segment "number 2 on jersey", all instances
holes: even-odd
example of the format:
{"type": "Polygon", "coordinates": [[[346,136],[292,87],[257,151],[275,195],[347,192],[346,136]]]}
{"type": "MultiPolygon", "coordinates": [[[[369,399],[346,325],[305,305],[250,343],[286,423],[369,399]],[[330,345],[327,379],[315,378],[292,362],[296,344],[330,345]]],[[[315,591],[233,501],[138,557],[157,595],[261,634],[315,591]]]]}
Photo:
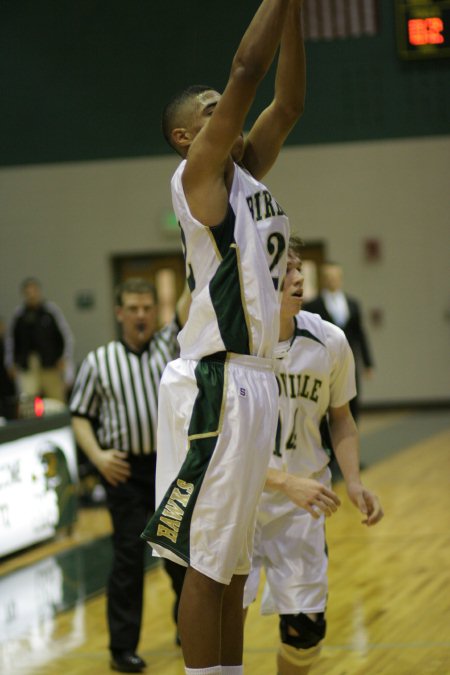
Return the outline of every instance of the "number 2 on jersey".
{"type": "MultiPolygon", "coordinates": [[[[279,262],[286,248],[286,242],[284,237],[281,233],[275,232],[270,235],[267,240],[267,249],[269,254],[272,258],[269,269],[271,273],[275,269],[279,262]]],[[[279,276],[272,277],[275,289],[278,290],[279,282],[279,276]]]]}

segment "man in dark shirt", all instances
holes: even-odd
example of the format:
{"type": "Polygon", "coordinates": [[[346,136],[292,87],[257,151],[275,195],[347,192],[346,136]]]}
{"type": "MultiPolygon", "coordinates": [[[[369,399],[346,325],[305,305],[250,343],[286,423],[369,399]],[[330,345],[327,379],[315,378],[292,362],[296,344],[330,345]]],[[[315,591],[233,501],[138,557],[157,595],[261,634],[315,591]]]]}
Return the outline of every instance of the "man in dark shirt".
{"type": "Polygon", "coordinates": [[[12,378],[17,380],[19,393],[33,396],[40,395],[65,402],[66,387],[70,385],[73,377],[73,335],[61,311],[54,303],[44,299],[39,281],[34,278],[28,278],[23,281],[21,288],[24,300],[15,310],[9,326],[5,344],[5,365],[12,378]]]}
{"type": "Polygon", "coordinates": [[[304,310],[319,314],[321,318],[339,326],[343,330],[351,348],[355,359],[357,394],[350,402],[350,409],[356,422],[359,415],[358,395],[360,390],[360,373],[362,367],[365,376],[371,379],[373,372],[373,361],[368,339],[365,331],[359,302],[354,298],[343,291],[343,272],[341,266],[336,263],[328,262],[321,267],[321,293],[315,298],[303,305],[304,310]]]}

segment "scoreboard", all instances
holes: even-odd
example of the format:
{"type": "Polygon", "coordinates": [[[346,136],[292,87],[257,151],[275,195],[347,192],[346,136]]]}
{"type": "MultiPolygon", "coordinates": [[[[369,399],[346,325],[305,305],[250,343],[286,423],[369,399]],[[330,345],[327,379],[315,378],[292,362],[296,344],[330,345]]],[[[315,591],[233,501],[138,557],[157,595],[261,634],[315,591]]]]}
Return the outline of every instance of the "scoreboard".
{"type": "Polygon", "coordinates": [[[450,57],[450,0],[396,0],[397,45],[400,57],[404,59],[429,59],[441,57],[450,57]]]}

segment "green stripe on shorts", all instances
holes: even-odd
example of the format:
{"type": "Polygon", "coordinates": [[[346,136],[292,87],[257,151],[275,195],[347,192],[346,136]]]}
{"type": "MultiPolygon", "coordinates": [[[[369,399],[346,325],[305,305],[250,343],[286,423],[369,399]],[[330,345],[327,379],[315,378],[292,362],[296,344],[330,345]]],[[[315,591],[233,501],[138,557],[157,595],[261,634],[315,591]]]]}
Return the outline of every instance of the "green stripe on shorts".
{"type": "Polygon", "coordinates": [[[226,375],[225,366],[225,354],[219,354],[215,360],[213,355],[200,361],[195,370],[198,392],[193,408],[188,432],[189,448],[184,462],[177,477],[170,486],[157,510],[150,520],[141,536],[150,543],[157,544],[170,550],[188,563],[190,562],[190,527],[194,508],[220,432],[226,375]]]}

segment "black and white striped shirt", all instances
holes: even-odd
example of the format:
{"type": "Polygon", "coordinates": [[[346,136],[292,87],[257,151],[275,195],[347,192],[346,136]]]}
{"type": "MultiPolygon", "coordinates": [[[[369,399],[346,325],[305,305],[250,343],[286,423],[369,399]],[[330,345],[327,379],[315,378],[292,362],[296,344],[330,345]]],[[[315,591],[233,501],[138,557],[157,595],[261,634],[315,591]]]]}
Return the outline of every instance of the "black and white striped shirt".
{"type": "Polygon", "coordinates": [[[84,417],[90,420],[93,424],[100,446],[106,449],[112,448],[138,455],[147,455],[156,449],[157,406],[159,385],[163,371],[167,363],[178,356],[179,349],[176,337],[180,328],[176,319],[154,335],[146,349],[140,355],[132,351],[121,341],[113,341],[89,353],[83,361],[76,379],[70,402],[71,415],[84,417]]]}

